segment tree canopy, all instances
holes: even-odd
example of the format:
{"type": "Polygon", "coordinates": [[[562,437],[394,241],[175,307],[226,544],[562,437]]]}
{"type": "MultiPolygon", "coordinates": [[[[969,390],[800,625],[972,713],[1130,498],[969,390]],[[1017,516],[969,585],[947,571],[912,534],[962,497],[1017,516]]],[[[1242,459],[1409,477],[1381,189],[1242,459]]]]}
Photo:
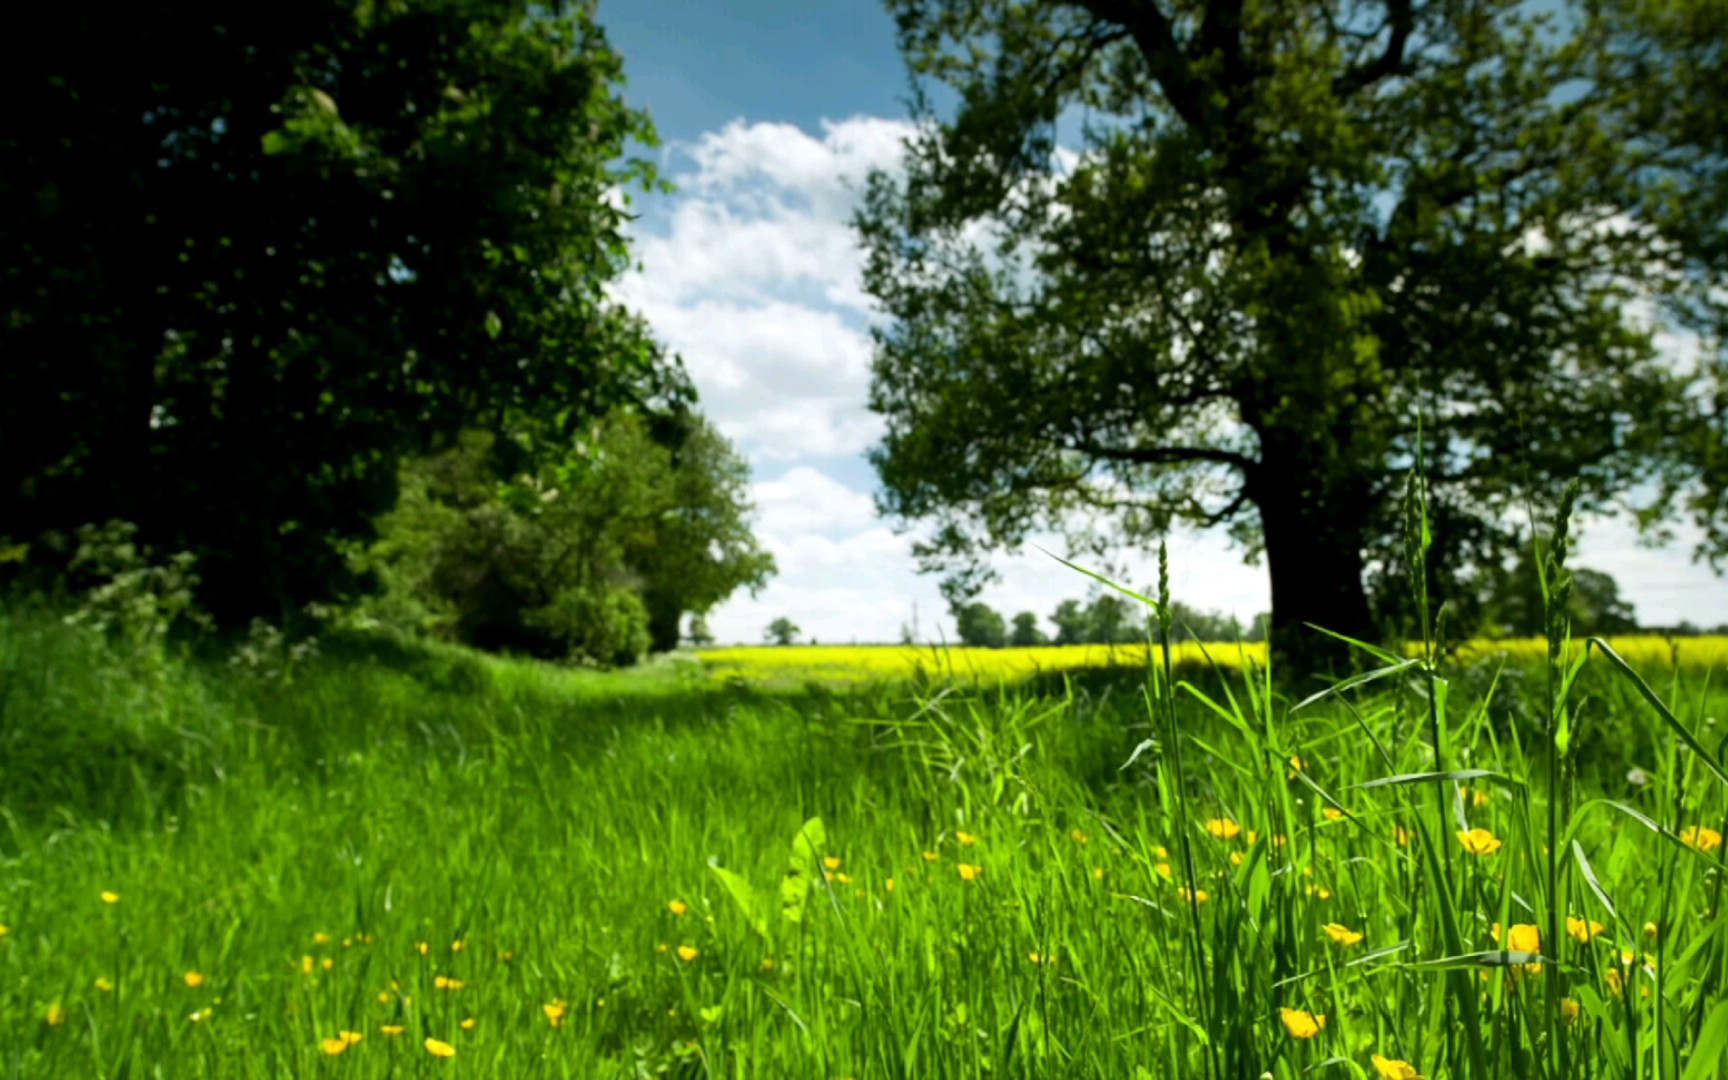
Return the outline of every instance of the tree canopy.
{"type": "Polygon", "coordinates": [[[587,7],[505,0],[316,0],[292,4],[46,5],[31,9],[0,77],[11,108],[0,126],[0,490],[13,540],[39,540],[33,562],[85,521],[137,521],[143,542],[196,555],[207,605],[230,623],[352,591],[342,548],[393,502],[399,458],[449,444],[463,427],[507,432],[514,447],[560,446],[586,422],[622,406],[673,411],[691,396],[680,369],[654,345],[641,322],[607,300],[604,285],[627,265],[620,190],[655,183],[650,165],[623,157],[629,141],[654,144],[648,119],[620,99],[621,63],[587,7]]]}
{"type": "Polygon", "coordinates": [[[1572,4],[1556,15],[1513,0],[1298,2],[1259,0],[893,0],[901,49],[915,78],[918,131],[908,142],[905,173],[875,173],[856,223],[867,252],[865,284],[888,318],[877,328],[872,403],[888,430],[874,457],[889,515],[935,526],[917,552],[960,601],[989,582],[988,553],[1058,529],[1076,552],[1152,544],[1175,525],[1222,526],[1271,572],[1273,645],[1302,669],[1335,663],[1336,648],[1303,623],[1372,636],[1371,580],[1396,569],[1401,542],[1399,494],[1421,448],[1431,486],[1432,570],[1441,586],[1510,552],[1513,509],[1577,477],[1585,510],[1630,509],[1650,531],[1686,513],[1705,529],[1704,556],[1728,556],[1722,488],[1728,431],[1728,380],[1720,351],[1724,271],[1721,126],[1638,79],[1659,70],[1670,90],[1720,68],[1720,24],[1665,21],[1655,0],[1572,4]],[[1679,364],[1656,347],[1662,328],[1704,333],[1701,361],[1679,364]],[[953,116],[938,116],[926,91],[944,83],[959,100],[953,116]]]}

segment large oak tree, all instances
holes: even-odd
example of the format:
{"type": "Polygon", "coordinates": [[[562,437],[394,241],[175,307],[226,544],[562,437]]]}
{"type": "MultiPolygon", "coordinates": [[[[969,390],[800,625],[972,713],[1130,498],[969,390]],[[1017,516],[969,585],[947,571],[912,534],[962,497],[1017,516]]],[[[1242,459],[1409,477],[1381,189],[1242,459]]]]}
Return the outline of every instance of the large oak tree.
{"type": "Polygon", "coordinates": [[[1715,219],[1683,208],[1721,162],[1721,130],[1683,115],[1636,77],[1687,46],[1706,64],[1721,31],[1650,29],[1655,4],[1577,5],[1546,15],[1511,0],[890,0],[916,91],[905,171],[873,175],[857,224],[867,250],[866,287],[881,305],[872,400],[888,428],[875,457],[889,514],[935,525],[919,554],[963,597],[989,579],[987,556],[1044,528],[1065,530],[1075,551],[1152,543],[1174,525],[1222,526],[1269,565],[1276,649],[1309,670],[1338,659],[1304,622],[1365,636],[1376,629],[1369,584],[1396,569],[1399,496],[1423,431],[1440,579],[1503,557],[1522,502],[1579,477],[1586,509],[1632,508],[1652,530],[1688,511],[1706,526],[1706,555],[1728,553],[1721,528],[1722,360],[1708,336],[1701,363],[1676,363],[1654,340],[1659,326],[1719,327],[1724,262],[1715,219]],[[946,85],[957,105],[938,111],[931,85],[946,85]]]}

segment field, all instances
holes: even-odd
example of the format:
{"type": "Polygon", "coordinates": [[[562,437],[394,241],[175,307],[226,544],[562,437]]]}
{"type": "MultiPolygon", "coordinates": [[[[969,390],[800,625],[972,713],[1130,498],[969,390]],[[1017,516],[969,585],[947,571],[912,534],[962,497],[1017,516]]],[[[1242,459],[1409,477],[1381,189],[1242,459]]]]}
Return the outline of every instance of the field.
{"type": "Polygon", "coordinates": [[[1304,704],[1270,692],[1258,666],[1181,664],[1173,686],[1131,650],[1098,657],[809,649],[715,651],[617,674],[582,673],[379,639],[336,637],[290,675],[109,645],[38,610],[0,617],[0,1076],[1141,1077],[1718,1077],[1728,1042],[1728,942],[1719,913],[1728,786],[1687,742],[1719,755],[1728,698],[1710,679],[1724,643],[1703,642],[1675,668],[1662,641],[1624,649],[1651,692],[1595,654],[1569,689],[1565,753],[1546,738],[1550,683],[1540,647],[1442,663],[1439,681],[1386,657],[1387,676],[1304,704]]]}

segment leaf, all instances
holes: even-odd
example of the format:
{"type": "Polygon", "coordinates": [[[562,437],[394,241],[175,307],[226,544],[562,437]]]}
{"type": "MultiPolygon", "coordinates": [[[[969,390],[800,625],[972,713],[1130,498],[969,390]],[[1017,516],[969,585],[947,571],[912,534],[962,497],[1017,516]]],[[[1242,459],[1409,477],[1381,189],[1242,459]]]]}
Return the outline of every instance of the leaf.
{"type": "Polygon", "coordinates": [[[1697,740],[1660,699],[1640,675],[1600,637],[1589,637],[1586,642],[1586,650],[1594,646],[1605,655],[1634,686],[1647,703],[1651,705],[1669,727],[1693,753],[1697,755],[1720,781],[1728,784],[1728,772],[1697,740]]]}
{"type": "Polygon", "coordinates": [[[781,883],[782,915],[791,923],[801,923],[810,889],[820,872],[819,862],[821,849],[827,845],[825,831],[821,818],[816,817],[808,820],[794,837],[787,873],[781,883]]]}
{"type": "Polygon", "coordinates": [[[1681,1080],[1707,1080],[1721,1076],[1725,1054],[1728,1050],[1728,1001],[1718,1001],[1701,1028],[1699,1037],[1692,1049],[1690,1060],[1681,1075],[1681,1080]]]}
{"type": "Polygon", "coordinates": [[[1552,961],[1538,953],[1508,950],[1493,950],[1458,955],[1400,965],[1410,970],[1445,970],[1474,967],[1484,968],[1507,967],[1528,964],[1552,963],[1552,961]]]}
{"type": "Polygon", "coordinates": [[[767,912],[763,910],[760,898],[749,881],[737,873],[718,866],[710,866],[711,871],[719,878],[750,925],[765,939],[768,935],[767,912]]]}
{"type": "Polygon", "coordinates": [[[486,314],[484,322],[485,331],[491,339],[495,340],[500,336],[502,329],[502,321],[495,311],[489,310],[486,314]]]}
{"type": "Polygon", "coordinates": [[[1515,778],[1489,770],[1477,769],[1464,769],[1439,772],[1408,773],[1379,778],[1352,786],[1352,790],[1356,790],[1415,783],[1430,782],[1459,781],[1486,778],[1511,786],[1523,787],[1523,782],[1515,778]]]}
{"type": "Polygon", "coordinates": [[[1125,771],[1146,751],[1155,747],[1155,740],[1149,738],[1140,741],[1131,754],[1118,771],[1125,771]]]}
{"type": "Polygon", "coordinates": [[[1620,922],[1619,917],[1614,906],[1602,888],[1582,848],[1574,838],[1571,846],[1576,861],[1587,885],[1613,921],[1620,922]]]}
{"type": "Polygon", "coordinates": [[[1340,695],[1346,691],[1373,681],[1403,672],[1421,664],[1421,658],[1399,660],[1384,667],[1351,677],[1312,695],[1292,707],[1291,712],[1296,712],[1331,695],[1340,695]]]}

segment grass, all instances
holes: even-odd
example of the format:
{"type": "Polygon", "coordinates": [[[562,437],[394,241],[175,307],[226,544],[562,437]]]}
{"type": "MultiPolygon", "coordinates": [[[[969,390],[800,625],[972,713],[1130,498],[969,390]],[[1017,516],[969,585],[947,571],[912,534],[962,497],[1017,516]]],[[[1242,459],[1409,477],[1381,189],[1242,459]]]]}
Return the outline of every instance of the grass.
{"type": "Polygon", "coordinates": [[[1146,668],[1002,681],[983,673],[818,680],[671,664],[619,675],[586,674],[374,639],[338,639],[286,681],[108,644],[37,609],[0,613],[0,1075],[164,1076],[1262,1077],[1402,1075],[1392,1061],[1428,1076],[1720,1076],[1728,1024],[1728,948],[1720,912],[1726,790],[1680,733],[1719,755],[1727,698],[1701,666],[1637,659],[1672,724],[1612,665],[1593,657],[1566,691],[1567,753],[1551,757],[1547,674],[1540,657],[1446,663],[1432,684],[1419,666],[1302,705],[1272,693],[1255,668],[1148,682],[1146,668]],[[1457,837],[1461,825],[1486,830],[1499,847],[1472,855],[1457,837]],[[1554,912],[1582,919],[1583,942],[1551,930],[1554,912]]]}

